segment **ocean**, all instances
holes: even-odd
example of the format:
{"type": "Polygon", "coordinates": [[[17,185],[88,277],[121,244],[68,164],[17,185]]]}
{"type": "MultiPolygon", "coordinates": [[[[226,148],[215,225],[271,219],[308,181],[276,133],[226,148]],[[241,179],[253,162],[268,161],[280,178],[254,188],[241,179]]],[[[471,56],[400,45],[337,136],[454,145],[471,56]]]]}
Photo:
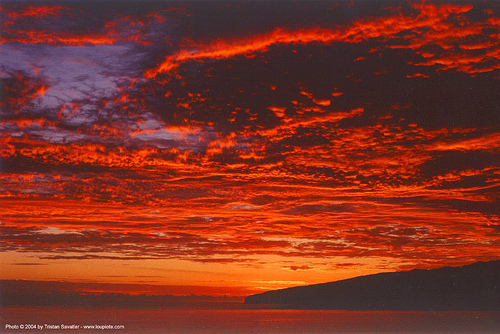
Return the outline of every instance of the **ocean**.
{"type": "Polygon", "coordinates": [[[87,334],[98,333],[120,334],[139,333],[307,333],[446,333],[500,333],[500,311],[484,312],[472,312],[456,311],[448,312],[380,311],[298,310],[276,309],[250,309],[243,306],[211,305],[210,307],[154,308],[99,308],[95,309],[85,308],[49,308],[9,307],[0,309],[0,333],[49,333],[53,334],[64,333],[83,333],[87,334]]]}

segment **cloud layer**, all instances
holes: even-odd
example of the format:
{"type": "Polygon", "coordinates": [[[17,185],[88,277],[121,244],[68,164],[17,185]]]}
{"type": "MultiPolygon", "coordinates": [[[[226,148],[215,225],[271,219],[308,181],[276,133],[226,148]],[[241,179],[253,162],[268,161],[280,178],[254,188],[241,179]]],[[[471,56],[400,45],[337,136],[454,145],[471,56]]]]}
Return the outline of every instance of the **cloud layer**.
{"type": "MultiPolygon", "coordinates": [[[[119,260],[183,261],[222,265],[230,271],[253,266],[273,272],[277,266],[284,274],[274,282],[286,282],[306,271],[312,281],[323,279],[328,270],[341,267],[345,274],[398,268],[431,267],[498,258],[500,243],[500,162],[499,7],[494,3],[336,3],[264,3],[261,9],[250,3],[208,2],[197,6],[187,3],[174,7],[172,3],[125,4],[118,6],[63,2],[60,6],[6,2],[1,7],[3,35],[0,39],[2,93],[0,115],[0,178],[2,249],[19,257],[19,264],[40,263],[40,275],[46,275],[57,261],[119,260]],[[207,11],[216,16],[208,20],[207,11]]],[[[11,271],[3,278],[20,280],[19,272],[11,271]]],[[[258,280],[237,283],[260,287],[258,280]]]]}

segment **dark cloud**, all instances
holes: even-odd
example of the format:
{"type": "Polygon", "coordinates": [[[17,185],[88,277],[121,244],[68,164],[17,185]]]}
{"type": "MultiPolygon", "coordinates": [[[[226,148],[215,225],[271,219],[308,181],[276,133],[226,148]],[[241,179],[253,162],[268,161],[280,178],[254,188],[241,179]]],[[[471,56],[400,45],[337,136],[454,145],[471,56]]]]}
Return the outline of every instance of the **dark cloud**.
{"type": "MultiPolygon", "coordinates": [[[[461,171],[473,169],[474,170],[482,170],[486,168],[491,168],[500,165],[500,156],[497,152],[477,151],[468,151],[450,150],[452,151],[436,152],[432,152],[433,158],[427,161],[420,166],[420,173],[425,177],[430,177],[447,174],[447,173],[455,171],[461,171]]],[[[478,184],[483,184],[484,180],[479,179],[478,184]]],[[[493,177],[492,176],[484,176],[487,178],[493,177]]]]}

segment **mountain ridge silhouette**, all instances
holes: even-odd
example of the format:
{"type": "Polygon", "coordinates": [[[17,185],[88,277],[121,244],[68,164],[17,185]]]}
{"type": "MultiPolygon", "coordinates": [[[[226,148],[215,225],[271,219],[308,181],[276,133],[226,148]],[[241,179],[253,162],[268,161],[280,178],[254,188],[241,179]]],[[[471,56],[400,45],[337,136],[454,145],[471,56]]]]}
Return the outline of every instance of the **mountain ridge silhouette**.
{"type": "Polygon", "coordinates": [[[245,297],[245,304],[266,304],[281,305],[288,308],[307,309],[378,310],[486,310],[500,310],[500,260],[485,262],[480,262],[458,267],[444,267],[436,269],[417,269],[401,272],[388,272],[356,277],[339,281],[275,290],[245,297]]]}

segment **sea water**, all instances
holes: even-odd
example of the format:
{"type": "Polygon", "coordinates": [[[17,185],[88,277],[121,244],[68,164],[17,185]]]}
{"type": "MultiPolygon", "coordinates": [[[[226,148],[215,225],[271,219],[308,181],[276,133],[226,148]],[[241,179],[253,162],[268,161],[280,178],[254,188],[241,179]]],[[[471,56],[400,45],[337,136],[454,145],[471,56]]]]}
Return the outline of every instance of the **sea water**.
{"type": "Polygon", "coordinates": [[[52,307],[44,308],[0,308],[0,333],[85,333],[118,334],[141,333],[285,333],[438,333],[500,333],[500,312],[473,312],[455,311],[451,312],[435,311],[418,312],[408,311],[348,311],[326,310],[249,309],[243,306],[233,307],[211,305],[210,307],[154,308],[56,308],[52,307]]]}

